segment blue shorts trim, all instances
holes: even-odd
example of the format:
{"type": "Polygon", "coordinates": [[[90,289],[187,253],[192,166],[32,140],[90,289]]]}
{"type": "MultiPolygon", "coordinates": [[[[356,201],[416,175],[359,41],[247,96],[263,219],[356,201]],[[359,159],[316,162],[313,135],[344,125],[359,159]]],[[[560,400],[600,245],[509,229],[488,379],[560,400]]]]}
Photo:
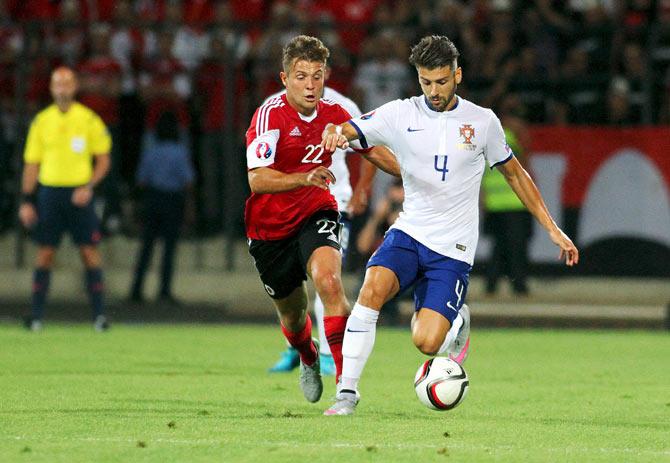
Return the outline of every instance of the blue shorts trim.
{"type": "Polygon", "coordinates": [[[38,221],[32,237],[39,245],[57,247],[60,243],[64,232],[69,232],[73,242],[77,245],[95,245],[100,241],[99,222],[94,210],[93,201],[83,207],[77,207],[72,202],[72,195],[75,188],[69,187],[53,187],[39,186],[37,198],[37,205],[38,221]]]}
{"type": "Polygon", "coordinates": [[[415,310],[426,308],[437,311],[452,323],[465,300],[469,281],[469,274],[472,268],[470,264],[442,255],[430,249],[402,231],[395,229],[390,229],[387,233],[381,246],[368,261],[367,268],[374,266],[381,266],[389,269],[395,273],[399,281],[401,293],[411,286],[415,284],[414,292],[415,310]]]}

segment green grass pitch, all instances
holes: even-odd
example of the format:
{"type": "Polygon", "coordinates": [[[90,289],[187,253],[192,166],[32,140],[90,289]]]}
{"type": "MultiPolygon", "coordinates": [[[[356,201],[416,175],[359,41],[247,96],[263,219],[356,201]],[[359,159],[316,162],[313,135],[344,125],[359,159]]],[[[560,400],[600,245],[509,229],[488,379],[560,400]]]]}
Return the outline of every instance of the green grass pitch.
{"type": "Polygon", "coordinates": [[[109,333],[95,333],[88,324],[71,326],[48,324],[43,332],[34,334],[6,324],[0,326],[0,462],[212,461],[229,462],[357,462],[502,461],[647,462],[670,461],[670,338],[667,333],[632,331],[474,330],[472,337],[472,353],[466,365],[471,384],[468,397],[455,411],[435,412],[422,407],[413,393],[413,375],[424,357],[413,347],[407,330],[379,329],[375,348],[361,383],[362,400],[355,417],[322,417],[334,391],[332,379],[328,377],[323,399],[317,405],[305,402],[297,386],[297,374],[273,375],[265,373],[284,345],[277,326],[115,325],[109,333]]]}

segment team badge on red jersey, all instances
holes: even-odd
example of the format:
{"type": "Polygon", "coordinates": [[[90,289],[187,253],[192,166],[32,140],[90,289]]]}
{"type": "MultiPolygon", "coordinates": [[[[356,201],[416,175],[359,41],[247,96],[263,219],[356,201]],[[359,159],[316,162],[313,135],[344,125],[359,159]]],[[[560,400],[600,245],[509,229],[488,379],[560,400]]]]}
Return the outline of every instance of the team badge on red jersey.
{"type": "Polygon", "coordinates": [[[257,145],[256,150],[256,154],[259,159],[264,159],[262,158],[268,159],[272,154],[272,150],[269,144],[265,142],[261,142],[257,145]]]}

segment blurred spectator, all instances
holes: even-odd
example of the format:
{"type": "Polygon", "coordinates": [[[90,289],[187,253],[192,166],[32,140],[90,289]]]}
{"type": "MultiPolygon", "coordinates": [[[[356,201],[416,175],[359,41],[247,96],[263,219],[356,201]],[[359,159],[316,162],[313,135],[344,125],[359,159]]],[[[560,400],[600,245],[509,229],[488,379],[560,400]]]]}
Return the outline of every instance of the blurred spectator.
{"type": "MultiPolygon", "coordinates": [[[[528,246],[532,228],[531,216],[498,169],[485,168],[482,184],[482,196],[485,212],[484,231],[493,238],[493,249],[486,267],[486,293],[492,296],[496,292],[499,280],[504,273],[509,277],[514,293],[518,295],[527,295],[528,246]]],[[[508,93],[503,99],[498,110],[508,145],[520,163],[525,164],[526,152],[530,143],[529,137],[523,115],[524,109],[517,95],[508,93]]]]}
{"type": "Polygon", "coordinates": [[[569,50],[561,71],[561,80],[555,93],[558,99],[554,113],[555,118],[554,122],[578,124],[593,124],[602,123],[602,110],[605,91],[609,75],[595,72],[589,60],[589,54],[583,47],[577,46],[569,50]]]}
{"type": "Polygon", "coordinates": [[[409,68],[404,59],[399,57],[399,49],[406,52],[404,43],[399,43],[392,33],[386,32],[372,37],[365,42],[364,47],[365,58],[358,67],[354,79],[354,85],[361,90],[363,97],[363,111],[367,111],[380,106],[389,101],[404,97],[408,91],[410,80],[409,68]]]}
{"type": "Polygon", "coordinates": [[[519,24],[520,32],[520,39],[526,46],[534,52],[535,64],[538,68],[538,72],[545,80],[548,76],[551,80],[558,76],[558,68],[560,56],[560,49],[559,38],[554,29],[550,25],[543,21],[536,7],[531,7],[521,13],[521,20],[519,24]]]}
{"type": "Polygon", "coordinates": [[[610,68],[612,60],[612,45],[614,33],[614,26],[610,16],[611,10],[606,9],[605,3],[598,0],[585,0],[580,2],[574,1],[570,3],[576,8],[580,8],[581,20],[581,27],[577,28],[574,34],[574,44],[589,54],[592,70],[601,73],[607,72],[610,68]]]}
{"type": "Polygon", "coordinates": [[[220,0],[185,0],[183,7],[183,18],[186,23],[192,25],[192,26],[203,27],[210,23],[214,17],[214,11],[215,7],[214,4],[219,3],[228,3],[220,0]]]}
{"type": "Polygon", "coordinates": [[[372,22],[376,8],[382,3],[382,0],[324,0],[322,5],[332,16],[340,26],[339,30],[342,42],[350,52],[355,54],[359,52],[368,30],[367,26],[372,22]]]}
{"type": "MultiPolygon", "coordinates": [[[[10,191],[9,188],[5,188],[5,178],[9,179],[8,175],[11,163],[11,155],[13,151],[13,142],[15,141],[16,111],[14,107],[15,98],[17,65],[25,42],[22,31],[12,20],[8,9],[4,0],[0,0],[0,165],[0,213],[7,208],[2,205],[9,200],[8,195],[4,194],[5,190],[10,191]]],[[[2,229],[2,221],[0,221],[0,229],[2,229]]]]}
{"type": "Polygon", "coordinates": [[[164,112],[159,117],[155,129],[146,132],[140,164],[137,174],[137,183],[143,190],[142,220],[143,226],[142,243],[137,259],[130,297],[132,302],[143,303],[143,287],[145,276],[150,264],[154,243],[159,238],[163,240],[163,254],[160,289],[158,296],[159,303],[178,304],[172,292],[172,279],[174,271],[174,259],[180,230],[183,223],[187,190],[191,187],[194,177],[190,156],[190,144],[185,130],[180,129],[176,115],[170,112],[164,112]]]}
{"type": "Polygon", "coordinates": [[[121,67],[122,71],[122,93],[126,95],[136,93],[136,83],[135,68],[139,62],[143,44],[143,37],[133,15],[132,4],[130,0],[121,0],[116,3],[114,10],[113,24],[111,33],[109,50],[111,55],[121,67]]]}
{"type": "Polygon", "coordinates": [[[254,61],[253,78],[257,81],[256,93],[254,97],[254,102],[263,100],[267,96],[283,89],[277,73],[271,63],[281,62],[281,55],[283,46],[294,37],[300,34],[304,25],[301,17],[294,17],[288,4],[282,3],[275,3],[272,8],[268,26],[263,34],[256,42],[253,48],[253,57],[254,61]]]}
{"type": "Polygon", "coordinates": [[[637,125],[641,123],[641,116],[639,111],[631,105],[631,95],[630,84],[625,78],[617,76],[611,81],[607,95],[605,113],[605,121],[608,125],[623,126],[637,125]]]}
{"type": "Polygon", "coordinates": [[[635,42],[628,42],[623,45],[618,61],[618,66],[614,68],[614,73],[618,74],[627,81],[630,87],[630,103],[633,110],[640,115],[640,122],[650,122],[651,116],[651,102],[649,98],[648,88],[649,80],[649,70],[646,56],[641,46],[635,42]]]}
{"type": "Polygon", "coordinates": [[[202,209],[203,226],[207,232],[220,231],[223,225],[224,211],[224,196],[225,176],[236,175],[238,171],[236,159],[224,159],[223,155],[226,151],[226,129],[231,129],[230,134],[236,141],[242,138],[244,132],[245,110],[246,102],[243,96],[247,91],[247,85],[240,68],[235,65],[231,66],[225,44],[219,36],[212,39],[208,56],[197,70],[195,85],[196,90],[194,98],[196,107],[201,118],[200,125],[202,135],[198,163],[201,181],[200,190],[201,195],[199,203],[202,209]],[[233,120],[226,120],[226,78],[229,72],[233,79],[232,83],[234,99],[233,120]]]}
{"type": "MultiPolygon", "coordinates": [[[[207,37],[206,50],[205,56],[212,58],[213,54],[211,47],[212,40],[218,40],[223,43],[226,57],[229,53],[239,62],[246,60],[251,49],[251,41],[247,32],[242,28],[237,28],[229,2],[222,1],[215,4],[213,20],[207,37]]],[[[220,48],[217,52],[221,52],[220,48]]]]}
{"type": "Polygon", "coordinates": [[[108,175],[103,183],[105,202],[103,217],[103,231],[111,233],[117,232],[121,224],[120,173],[122,158],[119,141],[120,137],[119,126],[119,100],[121,91],[122,70],[120,64],[110,55],[110,25],[103,23],[93,23],[89,29],[89,39],[90,55],[77,67],[80,78],[80,99],[82,103],[96,112],[105,123],[112,138],[111,167],[108,175]]]}
{"type": "Polygon", "coordinates": [[[164,22],[175,31],[173,46],[172,51],[174,57],[179,60],[181,64],[186,70],[191,71],[196,68],[206,53],[207,49],[207,36],[202,25],[195,23],[184,22],[182,7],[180,2],[171,2],[166,5],[164,22]]]}
{"type": "Polygon", "coordinates": [[[75,66],[83,56],[86,43],[85,29],[80,15],[79,4],[76,0],[63,0],[59,5],[59,12],[57,20],[53,28],[47,23],[48,30],[52,31],[50,35],[49,44],[49,48],[52,55],[58,58],[61,63],[71,66],[75,66]]]}
{"type": "Polygon", "coordinates": [[[166,111],[176,112],[180,127],[189,127],[190,120],[187,103],[191,93],[191,83],[189,75],[179,61],[173,56],[173,33],[169,30],[163,29],[158,32],[156,39],[157,45],[153,53],[148,56],[142,66],[140,73],[140,93],[146,105],[146,125],[152,129],[155,125],[159,116],[166,111]]]}
{"type": "Polygon", "coordinates": [[[625,0],[620,2],[622,4],[619,13],[619,23],[623,26],[618,28],[617,33],[618,37],[615,42],[616,45],[628,40],[636,40],[641,41],[646,40],[653,17],[654,13],[655,0],[625,0]]]}
{"type": "MultiPolygon", "coordinates": [[[[364,44],[365,56],[358,67],[353,82],[356,91],[361,93],[362,108],[364,112],[382,105],[386,103],[406,96],[410,87],[410,78],[409,67],[404,58],[399,57],[406,55],[406,44],[388,31],[372,37],[364,44]]],[[[375,177],[371,194],[370,203],[373,207],[385,194],[394,177],[381,171],[375,177]]]]}

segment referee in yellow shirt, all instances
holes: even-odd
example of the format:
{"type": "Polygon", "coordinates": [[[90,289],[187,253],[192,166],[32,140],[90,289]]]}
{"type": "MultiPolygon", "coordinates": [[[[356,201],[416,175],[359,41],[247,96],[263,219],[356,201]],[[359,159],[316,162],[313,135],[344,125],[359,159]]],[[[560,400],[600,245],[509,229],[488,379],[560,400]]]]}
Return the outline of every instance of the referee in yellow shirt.
{"type": "Polygon", "coordinates": [[[93,188],[103,180],[110,167],[111,138],[101,118],[87,107],[74,100],[78,85],[76,75],[69,67],[59,67],[51,74],[50,89],[54,103],[37,114],[31,125],[25,147],[22,186],[22,199],[19,215],[22,224],[31,230],[38,247],[36,266],[33,277],[32,316],[27,319],[26,327],[34,331],[41,329],[45,302],[49,286],[51,270],[56,250],[65,231],[69,232],[74,243],[78,245],[81,257],[86,270],[86,284],[93,311],[94,328],[102,332],[109,327],[103,309],[103,280],[100,255],[96,245],[100,239],[99,224],[93,208],[93,188]]]}

